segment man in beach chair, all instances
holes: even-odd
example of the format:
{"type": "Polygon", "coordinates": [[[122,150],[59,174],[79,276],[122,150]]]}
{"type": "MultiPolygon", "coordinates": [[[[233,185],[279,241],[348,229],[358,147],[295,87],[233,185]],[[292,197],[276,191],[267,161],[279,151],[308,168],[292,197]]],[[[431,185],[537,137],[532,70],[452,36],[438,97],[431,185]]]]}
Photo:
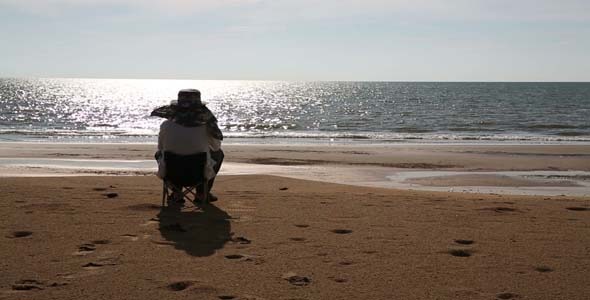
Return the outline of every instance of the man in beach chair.
{"type": "Polygon", "coordinates": [[[158,140],[158,150],[155,157],[158,162],[158,176],[163,180],[164,188],[163,202],[167,202],[168,206],[182,206],[186,199],[193,201],[212,202],[217,200],[216,196],[210,193],[216,176],[220,169],[224,156],[221,146],[223,136],[217,124],[217,119],[201,100],[201,92],[195,89],[186,89],[179,91],[177,100],[173,100],[170,105],[165,106],[155,109],[150,115],[167,118],[161,125],[158,140]]]}

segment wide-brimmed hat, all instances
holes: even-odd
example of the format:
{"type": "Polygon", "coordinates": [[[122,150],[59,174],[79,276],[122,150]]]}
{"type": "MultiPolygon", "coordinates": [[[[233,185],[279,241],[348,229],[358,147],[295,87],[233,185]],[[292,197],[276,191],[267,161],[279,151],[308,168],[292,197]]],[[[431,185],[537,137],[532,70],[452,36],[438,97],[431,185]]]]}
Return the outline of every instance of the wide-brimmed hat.
{"type": "Polygon", "coordinates": [[[188,110],[199,110],[207,104],[201,101],[201,94],[199,90],[195,89],[183,89],[178,92],[178,99],[171,100],[169,105],[162,106],[155,109],[151,112],[150,116],[160,117],[169,119],[172,118],[180,112],[188,110]]]}
{"type": "Polygon", "coordinates": [[[201,100],[201,93],[199,90],[195,89],[183,89],[178,92],[177,103],[177,105],[181,108],[188,108],[199,107],[203,105],[204,105],[201,100]]]}
{"type": "Polygon", "coordinates": [[[176,120],[179,124],[190,126],[197,126],[212,121],[216,122],[217,121],[213,115],[201,100],[201,94],[199,90],[195,89],[183,89],[178,92],[178,97],[176,100],[172,100],[169,105],[162,106],[155,109],[151,112],[150,116],[153,116],[176,120]]]}

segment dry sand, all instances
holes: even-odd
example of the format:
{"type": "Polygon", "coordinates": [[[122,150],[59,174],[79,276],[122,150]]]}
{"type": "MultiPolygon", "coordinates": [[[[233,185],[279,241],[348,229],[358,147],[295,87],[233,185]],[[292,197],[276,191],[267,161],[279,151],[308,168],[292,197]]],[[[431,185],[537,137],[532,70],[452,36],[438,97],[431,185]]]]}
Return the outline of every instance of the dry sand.
{"type": "MultiPolygon", "coordinates": [[[[190,206],[181,212],[160,211],[161,183],[154,176],[11,178],[0,178],[0,299],[590,299],[590,198],[489,195],[408,191],[352,186],[260,175],[252,176],[220,176],[214,190],[221,200],[201,210],[190,206]]],[[[588,146],[409,146],[380,147],[246,146],[226,146],[227,161],[269,163],[389,167],[438,170],[590,170],[588,146]]],[[[151,159],[153,145],[40,145],[0,143],[0,157],[60,157],[126,159],[151,159]]]]}
{"type": "Polygon", "coordinates": [[[216,191],[221,200],[201,211],[190,207],[179,213],[159,210],[161,183],[152,176],[123,177],[5,178],[1,181],[1,256],[0,297],[6,299],[590,299],[590,206],[587,198],[549,198],[417,192],[347,186],[267,176],[225,176],[218,179],[216,191]]]}

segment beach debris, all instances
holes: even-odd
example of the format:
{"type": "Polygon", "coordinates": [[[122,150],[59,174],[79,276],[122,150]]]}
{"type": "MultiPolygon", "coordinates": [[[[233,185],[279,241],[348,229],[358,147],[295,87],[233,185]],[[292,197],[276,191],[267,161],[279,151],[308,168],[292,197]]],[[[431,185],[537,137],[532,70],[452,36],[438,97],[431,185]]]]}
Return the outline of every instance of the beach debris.
{"type": "Polygon", "coordinates": [[[288,187],[283,187],[279,188],[279,190],[283,191],[288,190],[288,187]]]}
{"type": "Polygon", "coordinates": [[[292,284],[296,286],[305,286],[310,284],[311,283],[311,279],[309,277],[297,275],[296,273],[292,272],[288,272],[284,274],[283,274],[282,278],[292,284]]]}
{"type": "Polygon", "coordinates": [[[6,237],[11,238],[19,238],[31,236],[34,233],[30,231],[15,231],[6,237]]]}
{"type": "Polygon", "coordinates": [[[298,227],[299,228],[307,228],[311,225],[305,224],[295,224],[294,226],[298,227]]]}
{"type": "Polygon", "coordinates": [[[335,229],[333,230],[330,231],[337,234],[349,234],[353,232],[352,230],[346,229],[335,229]]]}
{"type": "Polygon", "coordinates": [[[102,194],[108,198],[113,198],[118,197],[118,193],[112,192],[110,193],[108,193],[102,194]]]}

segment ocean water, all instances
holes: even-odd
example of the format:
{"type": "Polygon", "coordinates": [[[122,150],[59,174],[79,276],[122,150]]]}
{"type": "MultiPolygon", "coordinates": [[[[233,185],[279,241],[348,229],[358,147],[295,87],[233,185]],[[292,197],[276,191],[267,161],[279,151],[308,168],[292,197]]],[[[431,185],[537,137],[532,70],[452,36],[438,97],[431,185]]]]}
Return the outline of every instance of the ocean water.
{"type": "Polygon", "coordinates": [[[155,142],[161,119],[149,116],[152,109],[169,103],[181,88],[199,88],[208,106],[216,115],[228,141],[253,142],[312,141],[359,142],[365,143],[486,141],[581,143],[590,142],[590,83],[483,83],[403,82],[301,82],[233,81],[142,80],[96,79],[7,79],[0,79],[0,141],[101,142],[155,142]]]}

